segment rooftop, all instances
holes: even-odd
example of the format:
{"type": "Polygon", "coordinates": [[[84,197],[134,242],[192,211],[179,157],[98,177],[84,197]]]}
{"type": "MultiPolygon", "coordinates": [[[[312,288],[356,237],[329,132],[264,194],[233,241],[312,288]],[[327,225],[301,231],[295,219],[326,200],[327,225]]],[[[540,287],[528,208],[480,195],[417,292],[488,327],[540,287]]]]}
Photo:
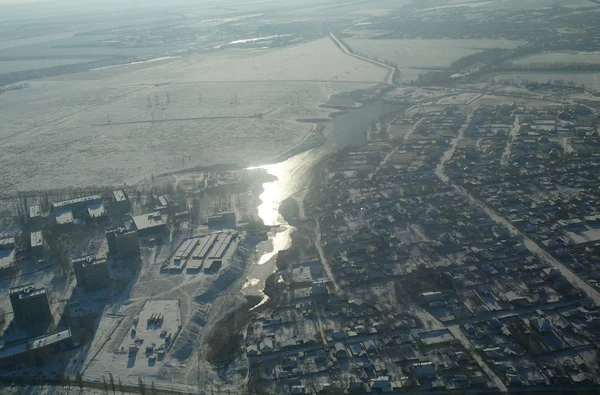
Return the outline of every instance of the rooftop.
{"type": "Polygon", "coordinates": [[[35,218],[41,216],[42,211],[40,205],[31,205],[29,208],[29,214],[30,218],[35,218]]]}
{"type": "Polygon", "coordinates": [[[163,218],[159,212],[155,212],[133,217],[134,224],[137,230],[149,229],[152,228],[166,225],[166,221],[163,218]]]}
{"type": "Polygon", "coordinates": [[[4,249],[13,248],[15,243],[14,237],[11,236],[11,237],[0,238],[0,250],[4,249]]]}
{"type": "Polygon", "coordinates": [[[95,265],[102,264],[106,263],[106,257],[97,257],[94,255],[87,255],[89,256],[85,256],[73,259],[73,264],[77,263],[81,263],[83,267],[95,265]]]}
{"type": "Polygon", "coordinates": [[[34,283],[30,283],[25,285],[14,287],[9,290],[9,295],[18,294],[19,298],[23,298],[47,293],[45,288],[36,288],[34,283]]]}
{"type": "Polygon", "coordinates": [[[63,225],[70,224],[74,223],[74,218],[73,213],[71,210],[67,209],[68,210],[63,210],[56,213],[55,218],[57,225],[63,225]]]}
{"type": "Polygon", "coordinates": [[[11,249],[0,249],[0,269],[5,269],[14,266],[14,262],[15,252],[14,248],[9,248],[11,249]]]}
{"type": "Polygon", "coordinates": [[[56,209],[64,208],[72,205],[89,202],[93,202],[98,200],[102,200],[102,195],[92,195],[90,196],[89,196],[78,198],[52,203],[53,208],[56,209]]]}
{"type": "Polygon", "coordinates": [[[42,246],[43,244],[43,238],[42,231],[33,231],[35,232],[31,232],[30,238],[31,246],[32,248],[42,246]]]}
{"type": "Polygon", "coordinates": [[[115,201],[120,202],[127,201],[127,197],[124,191],[122,190],[116,190],[112,192],[114,193],[113,194],[115,201]]]}
{"type": "Polygon", "coordinates": [[[102,217],[106,215],[106,211],[103,204],[101,203],[93,203],[87,206],[88,213],[91,218],[97,218],[102,217]]]}
{"type": "Polygon", "coordinates": [[[0,348],[0,359],[8,358],[25,353],[29,350],[33,350],[45,347],[71,338],[71,332],[69,328],[64,330],[55,332],[26,340],[26,341],[6,346],[0,348]]]}
{"type": "Polygon", "coordinates": [[[583,229],[576,231],[565,231],[565,235],[569,238],[572,243],[576,245],[581,244],[594,243],[600,241],[600,229],[594,228],[584,225],[583,229]]]}

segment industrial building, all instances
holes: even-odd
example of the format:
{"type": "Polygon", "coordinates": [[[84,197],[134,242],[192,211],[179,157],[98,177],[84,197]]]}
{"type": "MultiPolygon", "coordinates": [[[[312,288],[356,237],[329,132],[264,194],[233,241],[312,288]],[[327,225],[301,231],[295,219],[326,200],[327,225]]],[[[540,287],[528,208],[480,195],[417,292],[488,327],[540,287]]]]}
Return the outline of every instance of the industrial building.
{"type": "Polygon", "coordinates": [[[30,241],[31,251],[32,255],[37,256],[42,256],[44,252],[44,247],[43,236],[42,231],[35,231],[30,233],[30,241]]]}
{"type": "Polygon", "coordinates": [[[105,233],[109,249],[109,254],[112,256],[116,256],[122,258],[138,257],[140,252],[139,245],[138,234],[136,230],[129,230],[124,227],[118,227],[116,228],[107,229],[105,233]]]}
{"type": "Polygon", "coordinates": [[[158,211],[153,213],[149,213],[138,216],[133,217],[133,221],[137,230],[139,234],[143,236],[156,234],[166,232],[167,229],[166,222],[162,215],[158,211]]]}
{"type": "Polygon", "coordinates": [[[20,324],[43,323],[49,321],[52,316],[47,295],[45,288],[36,288],[34,284],[30,283],[25,285],[12,288],[9,291],[9,297],[13,311],[15,320],[20,324]]]}
{"type": "Polygon", "coordinates": [[[94,255],[89,255],[72,260],[73,267],[78,286],[83,288],[88,291],[92,291],[106,288],[110,283],[110,278],[107,260],[105,257],[98,258],[94,255]]]}
{"type": "Polygon", "coordinates": [[[51,333],[10,344],[4,345],[0,345],[0,366],[7,366],[22,363],[43,363],[48,356],[54,355],[58,352],[74,348],[71,332],[69,328],[51,333]]]}

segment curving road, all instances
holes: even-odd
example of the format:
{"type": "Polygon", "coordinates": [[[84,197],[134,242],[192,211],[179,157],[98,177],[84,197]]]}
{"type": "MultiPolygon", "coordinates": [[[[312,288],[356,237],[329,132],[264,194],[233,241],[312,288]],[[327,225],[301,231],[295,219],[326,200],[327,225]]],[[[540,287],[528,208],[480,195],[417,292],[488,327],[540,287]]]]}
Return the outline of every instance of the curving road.
{"type": "Polygon", "coordinates": [[[388,70],[388,74],[385,82],[389,85],[394,85],[394,80],[396,69],[384,63],[377,61],[358,55],[354,54],[346,45],[335,36],[333,32],[330,32],[330,37],[334,42],[345,54],[370,63],[388,70]]]}

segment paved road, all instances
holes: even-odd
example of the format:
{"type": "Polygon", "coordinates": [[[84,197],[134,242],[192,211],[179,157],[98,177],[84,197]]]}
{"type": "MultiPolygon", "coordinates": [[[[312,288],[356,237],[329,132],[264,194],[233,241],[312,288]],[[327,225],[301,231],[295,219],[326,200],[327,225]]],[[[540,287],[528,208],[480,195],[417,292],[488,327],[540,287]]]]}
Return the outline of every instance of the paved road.
{"type": "Polygon", "coordinates": [[[315,237],[315,246],[317,250],[320,257],[321,262],[329,279],[331,280],[337,294],[340,292],[340,288],[338,285],[330,265],[326,257],[321,245],[321,238],[320,221],[317,217],[315,221],[316,222],[315,237]]]}
{"type": "Polygon", "coordinates": [[[459,340],[468,351],[472,358],[476,360],[478,364],[482,369],[494,383],[502,392],[507,392],[508,389],[502,380],[488,365],[474,348],[472,344],[464,335],[458,325],[453,325],[447,327],[454,337],[459,340]]]}
{"type": "MultiPolygon", "coordinates": [[[[451,158],[455,151],[458,141],[462,138],[465,128],[462,128],[458,138],[453,140],[450,148],[443,156],[435,173],[441,180],[450,186],[452,186],[472,203],[478,207],[483,211],[496,223],[507,227],[510,231],[512,235],[521,237],[525,245],[533,254],[559,271],[574,286],[582,290],[600,306],[600,293],[559,261],[549,254],[536,243],[515,227],[508,221],[487,205],[475,197],[463,187],[454,183],[448,176],[445,171],[445,166],[451,158]]],[[[473,113],[468,117],[467,126],[471,124],[473,113]]]]}
{"type": "Polygon", "coordinates": [[[345,44],[340,41],[334,34],[333,32],[330,32],[330,37],[334,42],[342,51],[348,55],[364,61],[368,62],[377,66],[382,67],[388,70],[388,74],[385,82],[389,85],[394,85],[394,78],[396,69],[384,63],[377,61],[355,54],[347,48],[345,44]]]}

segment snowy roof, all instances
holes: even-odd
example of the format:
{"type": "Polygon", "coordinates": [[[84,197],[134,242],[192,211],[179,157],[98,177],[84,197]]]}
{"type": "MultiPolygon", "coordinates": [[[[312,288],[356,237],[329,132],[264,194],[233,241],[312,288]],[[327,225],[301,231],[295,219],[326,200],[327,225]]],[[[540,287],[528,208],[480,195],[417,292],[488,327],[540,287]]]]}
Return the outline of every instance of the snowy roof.
{"type": "Polygon", "coordinates": [[[537,332],[541,332],[539,333],[550,331],[552,327],[551,326],[549,322],[545,319],[541,318],[535,318],[529,321],[533,329],[534,328],[537,332]]]}
{"type": "Polygon", "coordinates": [[[42,213],[41,206],[41,205],[37,204],[39,205],[31,205],[29,208],[29,214],[30,218],[33,218],[41,216],[41,211],[42,213]]]}
{"type": "Polygon", "coordinates": [[[78,204],[87,202],[91,202],[99,200],[102,200],[102,195],[92,195],[90,196],[89,196],[78,198],[52,203],[52,205],[54,209],[58,209],[78,204]]]}
{"type": "Polygon", "coordinates": [[[42,246],[43,244],[43,239],[42,232],[40,231],[34,231],[36,232],[31,232],[30,239],[31,246],[32,248],[42,246]]]}
{"type": "Polygon", "coordinates": [[[65,225],[74,223],[74,219],[73,214],[71,210],[63,210],[56,213],[55,218],[57,225],[65,225]]]}
{"type": "Polygon", "coordinates": [[[124,191],[122,190],[116,190],[112,192],[115,199],[115,201],[120,202],[126,201],[127,199],[127,198],[124,191]]]}
{"type": "Polygon", "coordinates": [[[431,362],[425,362],[421,363],[417,363],[413,364],[414,373],[418,376],[431,375],[435,374],[436,372],[436,365],[431,362]]]}
{"type": "Polygon", "coordinates": [[[73,259],[73,264],[77,263],[81,263],[82,267],[83,267],[106,263],[106,257],[97,257],[94,255],[87,255],[89,256],[78,257],[80,258],[73,259]]]}
{"type": "Polygon", "coordinates": [[[20,299],[47,293],[45,288],[36,288],[34,283],[30,283],[25,285],[14,287],[9,290],[9,295],[17,294],[20,299]]]}
{"type": "Polygon", "coordinates": [[[71,333],[69,328],[64,330],[26,340],[27,341],[7,346],[0,349],[0,359],[8,358],[25,353],[29,350],[34,350],[55,344],[59,342],[67,340],[71,338],[71,333]]]}
{"type": "Polygon", "coordinates": [[[13,248],[15,243],[14,237],[7,237],[5,238],[0,238],[0,250],[5,249],[13,248]]]}
{"type": "Polygon", "coordinates": [[[0,247],[0,268],[3,269],[13,266],[14,264],[15,251],[14,248],[6,249],[1,249],[0,247]]]}
{"type": "Polygon", "coordinates": [[[166,221],[164,220],[159,212],[152,213],[145,214],[133,217],[134,224],[137,230],[149,229],[152,228],[165,225],[166,221]]]}
{"type": "Polygon", "coordinates": [[[98,218],[106,215],[106,211],[103,204],[101,203],[94,203],[87,206],[88,213],[91,218],[98,218]]]}

